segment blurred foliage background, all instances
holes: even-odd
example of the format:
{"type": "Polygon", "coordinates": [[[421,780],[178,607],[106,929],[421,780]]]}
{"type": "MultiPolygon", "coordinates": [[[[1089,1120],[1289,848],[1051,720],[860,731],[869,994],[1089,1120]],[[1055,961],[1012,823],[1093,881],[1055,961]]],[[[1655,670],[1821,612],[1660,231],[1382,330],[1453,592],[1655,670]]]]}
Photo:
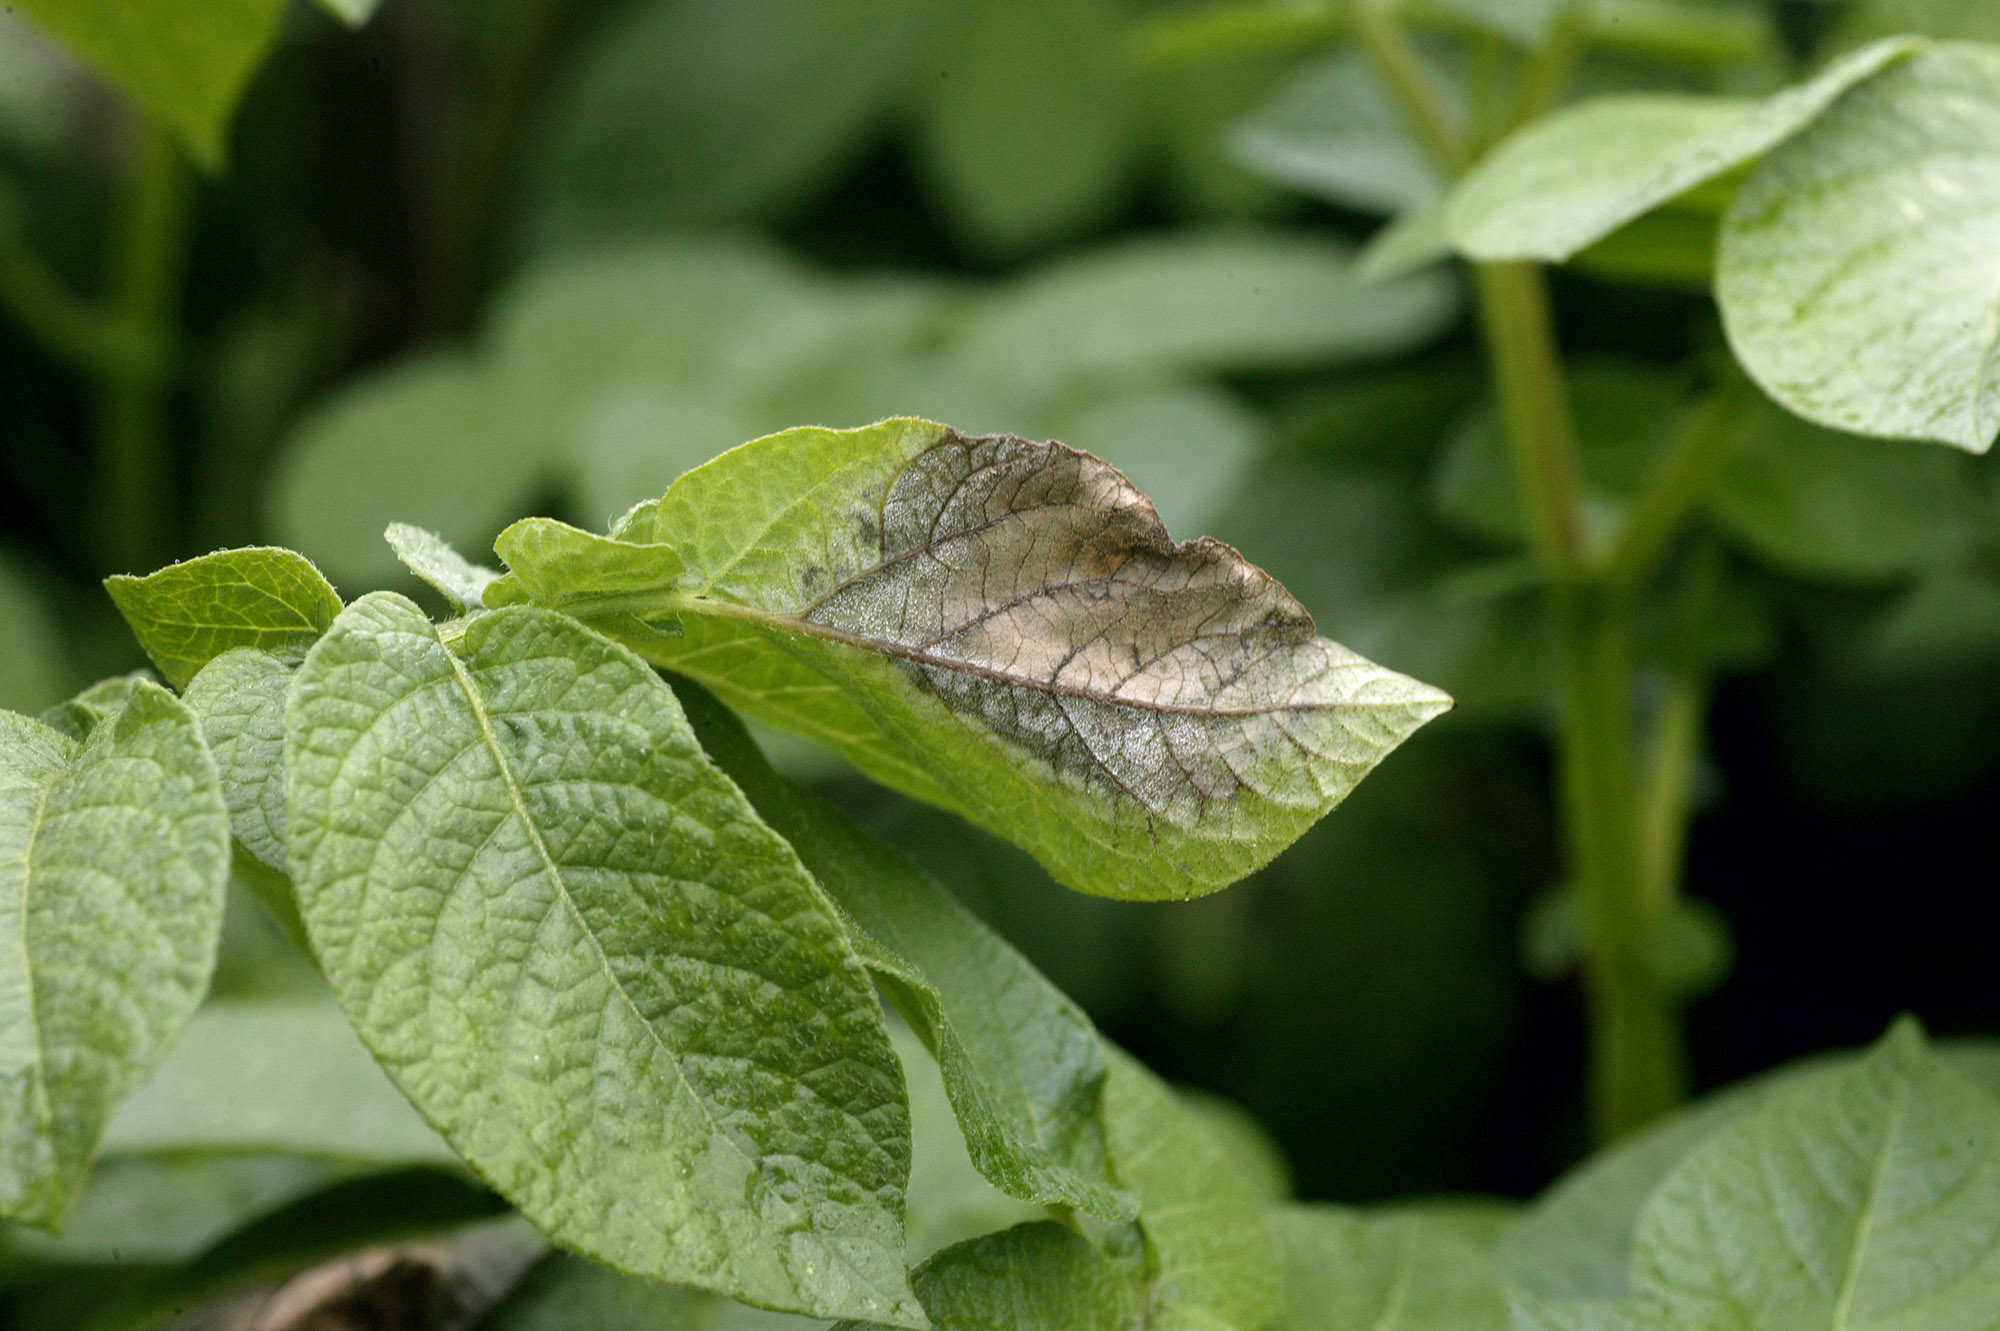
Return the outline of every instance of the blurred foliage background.
{"type": "MultiPolygon", "coordinates": [[[[280,542],[310,553],[347,594],[405,583],[379,532],[391,518],[427,525],[475,552],[510,518],[537,511],[596,526],[718,450],[788,424],[856,425],[895,412],[1067,442],[1110,458],[1156,498],[1175,535],[1215,534],[1285,581],[1331,636],[1461,699],[1297,847],[1242,887],[1190,905],[1130,906],[1062,891],[1024,855],[864,782],[795,741],[777,753],[946,880],[1125,1044],[1167,1075],[1246,1105],[1284,1145],[1304,1197],[1534,1190],[1585,1147],[1572,930],[1550,906],[1549,678],[1533,584],[1457,273],[1425,250],[1421,219],[1440,188],[1367,70],[1332,45],[1334,6],[1051,0],[387,0],[363,27],[290,3],[225,137],[176,147],[19,17],[0,16],[0,680],[0,705],[29,712],[140,659],[95,580],[225,545],[280,542]]],[[[2000,860],[2000,468],[1943,448],[1844,439],[1767,409],[1747,413],[1694,551],[1703,592],[1661,600],[1647,647],[1663,681],[1692,652],[1716,674],[1687,883],[1698,902],[1684,950],[1697,1082],[1708,1087],[1812,1050],[1869,1039],[1903,1009],[1941,1035],[2000,1034],[1985,898],[2000,860]]],[[[1704,286],[1714,208],[1694,198],[1591,249],[1555,276],[1595,507],[1615,515],[1721,338],[1704,286]]],[[[1620,87],[1763,91],[1876,30],[2000,37],[1984,0],[1765,4],[1750,0],[1596,0],[1571,98],[1620,87]]],[[[304,983],[275,934],[249,914],[235,921],[217,988],[240,994],[304,983]]],[[[1548,6],[1433,0],[1434,19],[1475,32],[1466,96],[1508,96],[1477,63],[1548,6]]]]}

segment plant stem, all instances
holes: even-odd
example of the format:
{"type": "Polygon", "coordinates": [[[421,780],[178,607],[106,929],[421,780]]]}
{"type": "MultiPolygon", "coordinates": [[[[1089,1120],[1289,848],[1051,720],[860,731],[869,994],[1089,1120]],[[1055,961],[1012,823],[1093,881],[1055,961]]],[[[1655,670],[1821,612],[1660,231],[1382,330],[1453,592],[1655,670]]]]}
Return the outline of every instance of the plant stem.
{"type": "Polygon", "coordinates": [[[1707,394],[1675,436],[1656,466],[1601,568],[1601,578],[1612,591],[1628,596],[1635,594],[1654,568],[1700,495],[1729,440],[1730,432],[1742,409],[1752,400],[1750,381],[1731,360],[1723,371],[1723,379],[1707,394]]]}
{"type": "MultiPolygon", "coordinates": [[[[119,203],[108,260],[106,319],[157,347],[171,345],[179,312],[193,184],[185,157],[169,131],[148,118],[134,121],[134,139],[124,194],[119,203]]],[[[158,375],[106,373],[101,383],[98,423],[98,461],[101,504],[99,538],[103,558],[114,571],[146,571],[161,560],[170,538],[166,456],[168,441],[166,382],[158,375]]]]}
{"type": "MultiPolygon", "coordinates": [[[[1630,601],[1592,577],[1583,522],[1577,444],[1545,282],[1540,269],[1520,262],[1472,265],[1490,368],[1536,555],[1546,574],[1550,628],[1555,642],[1561,710],[1558,740],[1559,792],[1565,860],[1583,918],[1592,1054],[1590,1102],[1597,1137],[1605,1141],[1627,1134],[1673,1108],[1683,1097],[1682,1053],[1674,1001],[1658,982],[1651,956],[1662,920],[1645,883],[1634,756],[1630,601]]],[[[1462,175],[1470,158],[1443,99],[1390,16],[1370,0],[1355,0],[1351,10],[1359,40],[1446,175],[1462,175]]],[[[1574,33],[1563,33],[1539,57],[1552,87],[1573,58],[1574,33]]]]}

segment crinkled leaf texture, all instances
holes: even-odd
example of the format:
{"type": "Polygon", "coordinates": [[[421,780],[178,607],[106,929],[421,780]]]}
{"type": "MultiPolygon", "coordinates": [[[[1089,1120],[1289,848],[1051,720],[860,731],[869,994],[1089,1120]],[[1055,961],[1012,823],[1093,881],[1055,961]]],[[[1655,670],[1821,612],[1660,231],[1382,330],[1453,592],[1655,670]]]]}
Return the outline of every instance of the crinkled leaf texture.
{"type": "Polygon", "coordinates": [[[1479,260],[1531,259],[1560,262],[1685,191],[1758,157],[1804,129],[1843,93],[1913,51],[1919,44],[1898,38],[1875,44],[1840,59],[1812,80],[1763,100],[1666,94],[1642,94],[1597,99],[1539,121],[1496,148],[1454,190],[1447,209],[1447,228],[1460,251],[1479,260]]]}
{"type": "Polygon", "coordinates": [[[1024,1201],[1072,1206],[1112,1219],[1130,1219],[1135,1206],[1111,1179],[1101,1109],[1106,1066],[1097,1033],[1084,1013],[1007,943],[957,902],[943,885],[861,829],[831,805],[791,784],[770,766],[737,719],[699,685],[677,680],[678,693],[701,745],[746,794],[762,818],[790,842],[845,918],[858,950],[935,1056],[974,1165],[997,1187],[1024,1201]]]}
{"type": "Polygon", "coordinates": [[[157,685],[139,683],[122,709],[80,742],[12,713],[0,713],[0,931],[8,941],[0,956],[0,1216],[55,1227],[68,1211],[112,1108],[157,1064],[208,986],[220,932],[229,859],[228,821],[215,769],[190,710],[157,685]]]}
{"type": "MultiPolygon", "coordinates": [[[[1051,1221],[1036,1221],[956,1244],[934,1255],[917,1269],[912,1280],[934,1326],[943,1331],[1127,1331],[1139,1324],[1141,1289],[1133,1274],[1073,1230],[1051,1221]]],[[[861,1331],[851,1323],[835,1331],[861,1331]]]]}
{"type": "Polygon", "coordinates": [[[485,588],[500,576],[497,571],[473,564],[436,533],[404,523],[391,523],[383,534],[399,559],[412,573],[431,586],[462,612],[482,609],[485,588]]]}
{"type": "Polygon", "coordinates": [[[899,418],[853,431],[802,428],[754,441],[680,478],[657,503],[632,510],[604,544],[625,570],[643,549],[668,548],[683,571],[654,590],[607,593],[537,560],[554,524],[535,519],[504,532],[497,547],[514,575],[489,589],[488,604],[527,599],[570,611],[627,640],[652,660],[695,677],[741,711],[824,742],[885,783],[957,811],[1031,851],[1063,882],[1086,892],[1137,899],[1183,898],[1222,888],[1269,860],[1327,811],[1412,731],[1450,706],[1447,696],[1317,636],[1310,616],[1276,582],[1215,540],[1172,543],[1151,504],[1108,464],[1056,444],[963,435],[931,422],[899,418]]]}
{"type": "Polygon", "coordinates": [[[1913,1023],[1901,1023],[1867,1058],[1814,1073],[1718,1130],[1681,1160],[1652,1194],[1640,1217],[1631,1264],[1631,1298],[1622,1302],[1563,1303],[1518,1296],[1516,1327],[1692,1331],[1986,1331],[2000,1306],[2000,1103],[1929,1051],[1913,1023]]]}
{"type": "Polygon", "coordinates": [[[174,688],[184,688],[206,662],[235,646],[301,652],[321,635],[343,606],[335,590],[306,557],[282,548],[253,547],[221,551],[169,566],[142,577],[119,574],[106,580],[106,589],[146,651],[174,688]]]}
{"type": "Polygon", "coordinates": [[[1730,343],[1749,374],[1782,405],[1820,424],[1864,434],[1938,441],[1985,453],[2000,430],[2000,96],[2000,48],[1938,43],[1854,89],[1751,174],[1724,219],[1718,258],[1717,293],[1730,343]]]}
{"type": "Polygon", "coordinates": [[[669,688],[640,658],[564,616],[526,607],[473,617],[452,646],[408,600],[378,592],[348,608],[304,661],[287,707],[288,842],[302,912],[323,967],[354,1027],[413,1102],[470,1164],[556,1241],[626,1271],[714,1290],[764,1307],[922,1327],[925,1322],[905,1276],[902,1223],[910,1137],[901,1076],[869,979],[834,914],[792,852],[701,753],[669,688]]]}
{"type": "Polygon", "coordinates": [[[185,701],[198,717],[219,771],[233,835],[254,858],[279,874],[289,874],[285,846],[284,710],[296,663],[253,648],[231,648],[204,666],[185,690],[185,701]]]}

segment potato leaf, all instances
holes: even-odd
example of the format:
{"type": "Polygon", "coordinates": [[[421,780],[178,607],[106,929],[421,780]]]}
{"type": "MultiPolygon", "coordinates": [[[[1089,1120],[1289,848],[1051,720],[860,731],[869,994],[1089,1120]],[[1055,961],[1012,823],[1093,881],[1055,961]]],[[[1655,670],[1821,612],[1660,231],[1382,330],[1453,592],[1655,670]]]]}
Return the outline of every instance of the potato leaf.
{"type": "Polygon", "coordinates": [[[764,820],[789,841],[846,918],[860,956],[884,983],[937,1058],[972,1161],[995,1186],[1024,1201],[1073,1206],[1111,1219],[1130,1219],[1134,1206],[1109,1178],[1101,1104],[1106,1067],[1096,1031],[1082,1011],[934,879],[852,823],[834,807],[789,783],[770,766],[736,718],[697,685],[682,679],[677,691],[701,745],[746,794],[764,820]]]}
{"type": "Polygon", "coordinates": [[[1370,1214],[1318,1204],[1285,1206],[1272,1211],[1271,1224],[1286,1270],[1286,1311],[1269,1331],[1508,1331],[1505,1284],[1496,1263],[1479,1246],[1444,1223],[1420,1214],[1370,1214]]]}
{"type": "MultiPolygon", "coordinates": [[[[943,1331],[1128,1331],[1139,1323],[1141,1285],[1135,1277],[1077,1232],[1052,1221],[1036,1221],[956,1244],[932,1256],[914,1271],[913,1283],[934,1326],[943,1331]]],[[[863,1331],[850,1322],[835,1331],[863,1331]]]]}
{"type": "Polygon", "coordinates": [[[306,557],[282,548],[255,547],[221,551],[169,566],[144,576],[118,575],[106,579],[105,587],[150,657],[174,687],[184,689],[202,665],[232,647],[302,651],[319,637],[343,607],[338,594],[306,557]]]}
{"type": "Polygon", "coordinates": [[[668,687],[636,656],[561,615],[515,608],[465,620],[452,647],[410,601],[378,592],[346,610],[301,666],[287,709],[289,851],[303,916],[324,970],[355,1029],[414,1103],[471,1165],[558,1243],[627,1271],[709,1289],[778,1309],[920,1327],[924,1318],[906,1284],[901,1221],[910,1140],[901,1077],[872,988],[837,919],[793,854],[701,753],[668,687]]]}
{"type": "Polygon", "coordinates": [[[190,710],[157,685],[140,683],[122,709],[80,742],[12,713],[0,713],[0,910],[9,942],[0,958],[0,1216],[56,1227],[69,1209],[111,1110],[158,1062],[206,990],[221,927],[229,854],[227,817],[215,769],[190,710]]]}
{"type": "Polygon", "coordinates": [[[1717,292],[1730,342],[1749,374],[1782,405],[1822,425],[1869,435],[1940,441],[1983,454],[2000,431],[2000,288],[1992,260],[2000,245],[2000,48],[1942,43],[1909,58],[1857,88],[1753,173],[1725,216],[1718,256],[1717,292]]]}
{"type": "Polygon", "coordinates": [[[882,781],[956,810],[1028,849],[1072,888],[1134,899],[1186,898],[1225,886],[1268,860],[1343,798],[1371,767],[1450,700],[1316,635],[1311,619],[1274,581],[1213,540],[1173,544],[1146,499],[1109,466],[1073,450],[1006,437],[969,438],[928,421],[896,420],[854,431],[796,429],[739,448],[680,479],[655,506],[638,508],[613,532],[614,543],[672,543],[686,571],[652,593],[552,595],[533,558],[547,521],[516,524],[496,546],[517,577],[494,586],[491,601],[540,584],[539,601],[617,630],[620,617],[680,623],[684,636],[634,642],[650,659],[694,676],[744,712],[825,741],[882,781]]]}
{"type": "Polygon", "coordinates": [[[177,130],[196,160],[211,169],[222,165],[226,124],[242,91],[271,41],[284,0],[15,0],[22,10],[143,110],[177,130]]]}
{"type": "Polygon", "coordinates": [[[462,612],[483,608],[483,595],[486,588],[500,576],[498,571],[472,564],[438,534],[403,523],[391,523],[384,533],[385,538],[405,567],[436,590],[462,612]]]}
{"type": "Polygon", "coordinates": [[[1688,1154],[1653,1192],[1640,1218],[1631,1265],[1632,1298],[1620,1303],[1549,1305],[1523,1295],[1524,1326],[1669,1329],[1709,1331],[1748,1326],[1804,1331],[1923,1326],[1928,1331],[1969,1331],[1990,1326],[2000,1275],[2000,1103],[1929,1051],[1913,1023],[1900,1023],[1867,1058],[1822,1069],[1729,1123],[1688,1154]]]}
{"type": "Polygon", "coordinates": [[[1446,225],[1462,253],[1479,260],[1532,259],[1559,262],[1679,194],[1764,154],[1809,125],[1843,93],[1916,49],[1916,42],[1897,40],[1875,44],[1840,59],[1812,80],[1763,100],[1671,94],[1639,94],[1593,100],[1536,122],[1495,149],[1453,190],[1446,225]]]}
{"type": "Polygon", "coordinates": [[[187,687],[185,699],[198,718],[219,771],[233,836],[258,861],[280,875],[290,874],[285,847],[284,707],[296,665],[270,653],[248,648],[233,648],[208,663],[187,687]]]}

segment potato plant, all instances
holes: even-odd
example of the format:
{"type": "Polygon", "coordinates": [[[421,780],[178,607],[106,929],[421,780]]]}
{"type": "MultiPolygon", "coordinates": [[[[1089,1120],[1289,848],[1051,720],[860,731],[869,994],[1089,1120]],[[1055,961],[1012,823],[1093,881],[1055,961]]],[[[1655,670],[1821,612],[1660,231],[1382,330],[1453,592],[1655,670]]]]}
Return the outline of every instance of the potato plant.
{"type": "MultiPolygon", "coordinates": [[[[1163,8],[968,0],[944,18],[907,6],[635,4],[586,40],[514,165],[524,202],[498,217],[507,132],[563,13],[499,0],[466,25],[461,154],[427,221],[422,317],[456,332],[336,386],[298,414],[262,483],[258,542],[166,562],[195,527],[165,505],[194,348],[182,290],[201,172],[224,179],[234,106],[281,33],[390,22],[365,1],[323,0],[332,19],[268,0],[20,0],[23,15],[123,98],[129,133],[105,283],[87,299],[39,248],[34,201],[0,175],[0,299],[94,400],[90,535],[108,598],[151,664],[1,722],[0,1317],[30,1328],[931,1328],[947,1331],[1830,1331],[2000,1328],[2000,1052],[1898,1019],[1866,1050],[1826,1052],[1692,1102],[1682,1009],[1729,968],[1727,924],[1683,888],[1717,681],[1771,652],[1770,585],[1900,585],[1841,650],[1876,663],[2000,653],[1999,513],[1973,460],[2000,434],[2000,44],[1982,4],[1765,6],[1670,0],[1236,0],[1163,8]],[[1239,901],[1451,725],[1501,725],[1548,740],[1561,881],[1526,913],[1526,961],[1580,979],[1589,1156],[1526,1204],[1465,1194],[1360,1207],[1293,1200],[1286,1161],[1247,1114],[1151,1071],[938,876],[814,785],[835,770],[1080,895],[1183,921],[1188,1002],[1239,901]],[[1220,113],[1158,112],[1187,181],[1280,208],[1279,187],[1382,224],[1358,251],[1300,228],[1132,236],[1004,283],[817,268],[746,236],[661,230],[784,207],[898,91],[914,153],[967,246],[1000,256],[1089,230],[1135,171],[1140,69],[1184,92],[1249,61],[1266,72],[1220,113]],[[1713,336],[1673,370],[1563,354],[1549,273],[1713,302],[1713,336]],[[1401,354],[1414,365],[1300,393],[1287,411],[1317,452],[1267,445],[1254,379],[1401,354]],[[630,124],[659,125],[688,155],[609,177],[593,169],[630,124]],[[1484,383],[1430,351],[1468,309],[1484,383]],[[478,314],[485,270],[517,263],[478,314]]],[[[47,629],[0,588],[22,688],[47,629]]],[[[1414,863],[1425,847],[1372,842],[1352,867],[1414,863]]]]}

